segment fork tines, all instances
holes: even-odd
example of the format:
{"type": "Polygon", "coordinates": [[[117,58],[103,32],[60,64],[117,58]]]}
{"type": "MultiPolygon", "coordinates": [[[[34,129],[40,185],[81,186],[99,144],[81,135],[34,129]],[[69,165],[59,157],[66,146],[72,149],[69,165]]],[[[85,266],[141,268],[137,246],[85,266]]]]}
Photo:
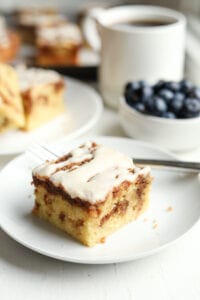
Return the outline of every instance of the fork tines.
{"type": "Polygon", "coordinates": [[[44,145],[36,143],[34,143],[29,149],[28,147],[27,153],[31,154],[33,156],[39,160],[42,161],[50,160],[58,158],[58,155],[52,151],[44,145]]]}

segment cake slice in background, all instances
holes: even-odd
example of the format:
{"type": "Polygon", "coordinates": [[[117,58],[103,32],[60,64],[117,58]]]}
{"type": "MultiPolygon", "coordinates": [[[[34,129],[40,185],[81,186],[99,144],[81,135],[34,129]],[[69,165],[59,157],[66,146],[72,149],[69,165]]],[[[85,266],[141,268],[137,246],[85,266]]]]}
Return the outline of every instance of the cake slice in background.
{"type": "Polygon", "coordinates": [[[37,33],[36,43],[37,49],[36,63],[42,66],[65,65],[76,65],[78,62],[78,57],[79,51],[82,45],[82,37],[81,32],[79,28],[76,24],[66,22],[66,23],[55,25],[56,26],[42,27],[38,28],[37,33]]]}
{"type": "Polygon", "coordinates": [[[24,107],[25,119],[25,124],[24,129],[28,131],[36,128],[53,119],[65,111],[64,100],[64,94],[65,84],[63,78],[56,72],[51,70],[47,70],[34,68],[26,68],[22,66],[18,66],[16,69],[19,80],[20,86],[20,91],[23,102],[24,107]]]}
{"type": "Polygon", "coordinates": [[[20,39],[17,33],[8,29],[6,23],[5,18],[1,16],[0,17],[0,62],[4,62],[4,63],[12,61],[16,56],[18,52],[20,45],[20,39]]]}
{"type": "Polygon", "coordinates": [[[31,44],[35,44],[36,38],[36,32],[38,28],[52,26],[66,21],[66,18],[62,15],[54,8],[49,7],[39,8],[35,8],[31,7],[33,8],[24,8],[16,10],[14,16],[16,26],[24,43],[31,44]]]}
{"type": "Polygon", "coordinates": [[[19,84],[17,76],[15,70],[11,66],[4,64],[0,63],[0,132],[3,132],[7,130],[12,129],[22,128],[25,124],[23,108],[22,101],[19,89],[19,84]]]}
{"type": "Polygon", "coordinates": [[[150,188],[152,179],[149,167],[142,168],[134,165],[132,159],[117,151],[93,142],[88,142],[54,161],[48,161],[33,170],[33,182],[35,189],[35,205],[33,211],[35,215],[47,220],[75,238],[85,245],[89,246],[93,246],[98,243],[104,242],[107,236],[138,217],[148,206],[150,188]]]}

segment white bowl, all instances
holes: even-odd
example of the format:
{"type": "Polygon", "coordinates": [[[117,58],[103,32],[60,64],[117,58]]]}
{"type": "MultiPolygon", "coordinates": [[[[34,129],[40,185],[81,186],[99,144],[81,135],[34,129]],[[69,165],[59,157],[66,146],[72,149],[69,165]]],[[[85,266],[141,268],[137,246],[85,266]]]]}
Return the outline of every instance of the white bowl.
{"type": "Polygon", "coordinates": [[[126,134],[131,137],[148,142],[150,142],[156,145],[167,148],[174,151],[187,151],[195,148],[200,146],[200,117],[187,119],[171,119],[156,117],[148,115],[143,114],[130,107],[126,102],[124,97],[120,98],[119,110],[120,122],[126,134]]]}

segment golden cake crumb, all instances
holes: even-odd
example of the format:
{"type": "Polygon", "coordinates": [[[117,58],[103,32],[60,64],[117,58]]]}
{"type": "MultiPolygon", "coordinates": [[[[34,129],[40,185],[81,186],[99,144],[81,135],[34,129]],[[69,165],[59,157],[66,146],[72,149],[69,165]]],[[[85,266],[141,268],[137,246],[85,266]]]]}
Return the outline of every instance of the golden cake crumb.
{"type": "Polygon", "coordinates": [[[153,223],[152,228],[155,229],[158,227],[158,224],[156,220],[155,219],[151,222],[153,223]]]}
{"type": "Polygon", "coordinates": [[[168,206],[166,210],[168,212],[172,212],[173,209],[172,206],[168,206]]]}
{"type": "Polygon", "coordinates": [[[106,242],[106,238],[104,237],[103,236],[100,240],[100,243],[105,243],[106,242]]]}
{"type": "Polygon", "coordinates": [[[155,222],[152,227],[154,229],[156,229],[158,226],[159,225],[155,222]]]}

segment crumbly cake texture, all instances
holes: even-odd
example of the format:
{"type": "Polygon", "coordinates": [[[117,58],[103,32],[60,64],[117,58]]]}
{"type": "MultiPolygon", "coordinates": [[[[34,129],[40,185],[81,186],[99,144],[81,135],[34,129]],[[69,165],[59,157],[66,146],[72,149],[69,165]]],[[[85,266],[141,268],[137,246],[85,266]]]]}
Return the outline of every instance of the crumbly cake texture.
{"type": "Polygon", "coordinates": [[[78,63],[78,53],[82,44],[82,37],[81,32],[79,28],[76,24],[66,22],[66,23],[61,24],[53,26],[45,27],[38,28],[37,33],[37,37],[36,41],[37,47],[37,59],[36,57],[37,64],[45,66],[52,65],[73,65],[78,63]]]}
{"type": "Polygon", "coordinates": [[[33,182],[35,189],[35,205],[33,211],[35,215],[47,220],[84,244],[88,246],[93,246],[98,243],[104,242],[106,237],[113,232],[135,219],[148,207],[149,197],[149,192],[152,179],[149,167],[142,168],[134,165],[132,159],[117,151],[91,141],[89,141],[59,159],[52,161],[48,161],[33,170],[33,182]]]}
{"type": "Polygon", "coordinates": [[[25,118],[25,124],[24,129],[28,131],[32,130],[53,119],[65,111],[63,96],[64,90],[64,82],[61,76],[55,71],[32,68],[28,69],[20,65],[16,70],[19,79],[21,96],[23,101],[25,118]]]}
{"type": "Polygon", "coordinates": [[[15,70],[11,66],[1,63],[0,64],[0,132],[3,132],[12,129],[22,128],[25,124],[23,108],[22,101],[19,90],[19,84],[17,76],[15,70]]]}

